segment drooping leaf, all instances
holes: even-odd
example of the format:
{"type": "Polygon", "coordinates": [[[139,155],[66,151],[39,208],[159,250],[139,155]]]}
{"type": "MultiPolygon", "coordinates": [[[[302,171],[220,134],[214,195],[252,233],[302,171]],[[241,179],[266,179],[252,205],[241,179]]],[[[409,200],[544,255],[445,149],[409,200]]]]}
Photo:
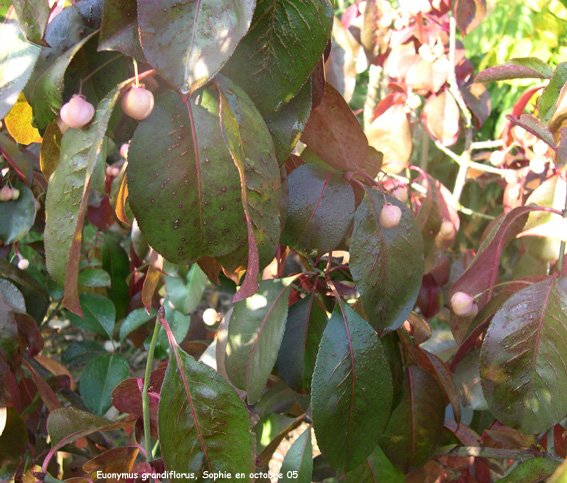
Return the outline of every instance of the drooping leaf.
{"type": "Polygon", "coordinates": [[[110,287],[106,292],[114,304],[116,311],[116,316],[118,320],[123,318],[125,314],[129,299],[129,288],[126,280],[130,273],[130,263],[127,254],[120,244],[120,239],[111,235],[110,233],[105,233],[102,237],[102,268],[109,274],[111,282],[110,287]]]}
{"type": "Polygon", "coordinates": [[[186,315],[191,314],[197,307],[205,290],[207,278],[198,265],[192,265],[185,277],[178,277],[164,276],[168,296],[174,308],[186,315]]]}
{"type": "Polygon", "coordinates": [[[141,122],[136,130],[129,149],[128,181],[129,201],[141,229],[149,244],[169,261],[180,264],[194,261],[203,256],[216,257],[230,253],[240,246],[246,247],[247,233],[244,213],[242,207],[241,189],[238,172],[224,143],[220,129],[218,96],[205,89],[184,105],[177,94],[172,93],[157,97],[153,111],[149,118],[141,122]],[[193,140],[192,125],[196,136],[193,140]]]}
{"type": "Polygon", "coordinates": [[[350,267],[369,322],[377,330],[394,330],[402,324],[413,308],[418,296],[423,274],[423,241],[416,221],[411,212],[399,200],[371,189],[366,189],[365,197],[355,213],[354,228],[350,248],[350,267]],[[386,201],[399,207],[402,211],[401,221],[396,227],[385,229],[379,222],[381,211],[386,201]]]}
{"type": "Polygon", "coordinates": [[[229,79],[219,74],[215,79],[215,83],[218,87],[220,100],[220,119],[222,133],[240,177],[242,201],[248,229],[248,264],[245,282],[235,296],[234,301],[242,300],[255,292],[259,268],[267,265],[274,257],[278,246],[280,230],[280,205],[281,191],[279,171],[272,140],[264,120],[248,96],[229,79]]]}
{"type": "Polygon", "coordinates": [[[286,244],[302,253],[312,257],[326,253],[337,248],[346,235],[352,223],[355,205],[354,193],[349,183],[341,176],[313,163],[307,163],[298,167],[288,176],[289,196],[286,221],[282,235],[282,244],[286,244]]]}
{"type": "Polygon", "coordinates": [[[97,415],[103,415],[112,406],[111,393],[118,384],[129,376],[129,365],[128,361],[120,356],[113,354],[109,354],[90,361],[81,374],[80,387],[80,391],[84,402],[87,408],[97,415]]]}
{"type": "Polygon", "coordinates": [[[331,4],[326,0],[318,0],[314,3],[303,0],[282,1],[258,0],[250,29],[222,71],[246,90],[262,114],[276,110],[294,97],[305,83],[323,53],[332,27],[333,11],[331,4]]]}
{"type": "Polygon", "coordinates": [[[406,481],[405,476],[401,471],[390,462],[378,444],[373,451],[366,459],[366,460],[357,467],[345,474],[340,483],[358,483],[362,482],[375,483],[387,482],[392,483],[403,483],[406,481]]]}
{"type": "Polygon", "coordinates": [[[20,27],[29,41],[39,45],[47,45],[43,39],[48,20],[51,10],[48,2],[41,0],[12,0],[12,4],[16,11],[20,27]]]}
{"type": "Polygon", "coordinates": [[[32,125],[32,117],[33,115],[31,107],[27,102],[22,92],[17,101],[4,119],[4,122],[8,131],[12,137],[17,143],[27,145],[34,143],[41,143],[42,139],[37,130],[32,125]]]}
{"type": "Polygon", "coordinates": [[[246,390],[249,404],[253,404],[259,400],[271,372],[277,359],[280,346],[284,333],[288,310],[288,304],[289,294],[293,277],[283,279],[275,279],[262,281],[256,294],[235,304],[230,320],[225,366],[231,381],[235,386],[246,390]]]}
{"type": "Polygon", "coordinates": [[[27,234],[33,225],[35,220],[35,214],[34,197],[32,192],[23,182],[17,182],[16,187],[20,193],[19,199],[0,202],[0,238],[4,244],[8,244],[13,243],[19,240],[27,234]]]}
{"type": "Polygon", "coordinates": [[[144,53],[141,48],[138,33],[137,8],[137,4],[136,0],[120,0],[117,2],[113,0],[105,0],[103,6],[102,22],[100,35],[100,39],[98,45],[99,50],[106,50],[119,51],[140,61],[145,61],[144,53]]]}
{"type": "Polygon", "coordinates": [[[423,369],[417,366],[412,366],[406,369],[406,375],[403,398],[393,411],[383,435],[379,438],[379,444],[390,461],[405,472],[422,466],[435,450],[443,429],[444,413],[445,406],[441,390],[435,379],[423,369]]]}
{"type": "Polygon", "coordinates": [[[84,340],[79,342],[74,342],[67,347],[60,357],[63,364],[74,366],[82,365],[87,363],[94,358],[103,355],[107,353],[103,346],[94,341],[88,340],[84,340]]]}
{"type": "Polygon", "coordinates": [[[464,35],[469,33],[477,27],[481,22],[486,14],[486,0],[456,0],[454,11],[454,15],[459,28],[464,35]]]}
{"type": "Polygon", "coordinates": [[[111,115],[121,89],[128,81],[117,86],[98,104],[94,118],[87,127],[80,129],[69,129],[62,138],[61,151],[61,158],[50,180],[46,202],[47,219],[45,233],[46,266],[51,276],[60,283],[65,285],[64,305],[75,313],[80,314],[80,308],[78,302],[77,281],[83,223],[91,181],[104,175],[104,152],[106,132],[111,115]]]}
{"type": "Polygon", "coordinates": [[[502,422],[530,434],[542,432],[559,422],[567,413],[567,396],[562,389],[567,382],[567,296],[553,276],[547,280],[528,286],[512,296],[493,317],[482,346],[480,371],[483,393],[493,414],[502,422]]]}
{"type": "Polygon", "coordinates": [[[265,122],[272,137],[276,156],[280,165],[283,164],[292,151],[304,130],[310,114],[312,105],[312,83],[310,79],[301,89],[295,97],[276,111],[268,113],[264,117],[265,122]]]}
{"type": "Polygon", "coordinates": [[[284,483],[311,483],[313,462],[312,456],[311,427],[308,427],[294,442],[287,452],[281,467],[280,472],[282,476],[277,482],[284,483]]]}
{"type": "Polygon", "coordinates": [[[429,97],[422,112],[425,126],[429,133],[437,140],[445,146],[450,146],[456,143],[459,133],[459,126],[460,110],[455,99],[447,90],[443,90],[440,94],[429,97]]]}
{"type": "Polygon", "coordinates": [[[563,62],[556,67],[550,80],[548,85],[546,86],[538,100],[538,112],[540,120],[543,125],[547,125],[558,108],[561,93],[567,80],[567,63],[563,62]]]}
{"type": "Polygon", "coordinates": [[[70,319],[72,323],[84,329],[92,331],[112,339],[112,336],[116,317],[114,305],[111,301],[102,295],[91,293],[84,293],[79,297],[80,305],[84,318],[74,314],[70,314],[70,319]]]}
{"type": "Polygon", "coordinates": [[[131,332],[152,319],[156,317],[157,311],[153,308],[149,314],[148,313],[145,308],[142,308],[134,310],[128,314],[122,323],[120,327],[119,337],[121,341],[131,332]]]}
{"type": "Polygon", "coordinates": [[[3,15],[3,11],[0,11],[0,43],[3,47],[0,51],[0,118],[3,118],[11,109],[16,102],[20,93],[23,89],[31,75],[41,51],[40,47],[26,40],[19,27],[15,12],[13,8],[8,8],[7,14],[3,15]]]}
{"type": "Polygon", "coordinates": [[[327,84],[322,102],[312,111],[300,140],[324,161],[334,168],[340,170],[365,171],[368,152],[368,142],[362,129],[347,103],[335,88],[327,84]]]}
{"type": "Polygon", "coordinates": [[[315,297],[315,291],[289,307],[289,311],[284,334],[279,352],[276,366],[279,375],[289,387],[298,392],[303,393],[309,392],[317,354],[322,335],[327,322],[327,316],[315,297]]]}
{"type": "Polygon", "coordinates": [[[349,471],[362,463],[375,447],[379,437],[386,425],[390,413],[393,391],[390,367],[378,338],[372,327],[353,310],[341,300],[337,298],[337,303],[322,338],[312,379],[312,418],[318,445],[329,464],[341,472],[349,471]]]}
{"type": "MultiPolygon", "coordinates": [[[[203,471],[232,473],[243,472],[247,476],[240,481],[251,483],[252,479],[248,476],[255,468],[255,441],[250,429],[249,415],[243,402],[235,391],[220,374],[204,364],[198,362],[177,347],[178,366],[175,360],[170,360],[162,387],[159,408],[159,431],[161,451],[166,468],[178,472],[195,473],[198,481],[204,481],[203,471]]],[[[233,478],[221,477],[216,478],[217,482],[233,482],[233,478]]],[[[171,478],[171,482],[184,482],[185,478],[171,478]]]]}
{"type": "Polygon", "coordinates": [[[190,94],[202,86],[217,73],[233,53],[238,43],[249,29],[255,5],[254,0],[246,0],[228,3],[211,0],[203,0],[196,2],[185,2],[177,0],[168,0],[157,3],[152,0],[137,0],[140,39],[147,60],[154,67],[172,84],[184,94],[190,94]]]}
{"type": "Polygon", "coordinates": [[[518,117],[511,115],[506,115],[507,118],[513,126],[519,126],[547,143],[551,147],[555,150],[556,144],[553,135],[547,126],[543,125],[533,114],[523,113],[518,117]]]}
{"type": "Polygon", "coordinates": [[[524,78],[551,79],[553,71],[549,65],[538,58],[531,57],[519,58],[511,59],[503,65],[487,68],[476,76],[475,81],[484,83],[496,81],[524,78]]]}

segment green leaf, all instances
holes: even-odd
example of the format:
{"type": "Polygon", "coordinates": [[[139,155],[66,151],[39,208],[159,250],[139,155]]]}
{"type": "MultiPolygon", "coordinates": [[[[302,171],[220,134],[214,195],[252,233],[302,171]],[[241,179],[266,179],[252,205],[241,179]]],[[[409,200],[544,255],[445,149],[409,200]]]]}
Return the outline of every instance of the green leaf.
{"type": "Polygon", "coordinates": [[[111,279],[109,275],[105,270],[99,269],[87,269],[80,272],[78,276],[78,283],[86,287],[110,287],[111,279]]]}
{"type": "Polygon", "coordinates": [[[81,375],[80,386],[80,391],[84,402],[87,408],[96,414],[103,415],[112,405],[111,394],[115,387],[125,379],[129,377],[129,363],[123,358],[117,355],[110,354],[91,360],[86,366],[81,375]]]}
{"type": "Polygon", "coordinates": [[[546,430],[563,419],[567,413],[567,395],[561,390],[567,383],[567,296],[557,283],[555,276],[547,280],[528,286],[510,297],[493,317],[482,346],[480,371],[483,393],[491,411],[502,423],[519,429],[529,434],[538,433],[546,430]]]}
{"type": "Polygon", "coordinates": [[[250,29],[226,65],[223,71],[239,85],[243,87],[263,114],[276,110],[294,97],[305,83],[322,55],[330,35],[333,18],[333,8],[327,0],[312,2],[305,0],[258,0],[250,29]]]}
{"type": "Polygon", "coordinates": [[[285,457],[281,467],[280,472],[283,476],[277,482],[284,483],[310,483],[312,479],[312,471],[313,465],[312,454],[311,427],[308,427],[295,441],[289,449],[285,457]]]}
{"type": "Polygon", "coordinates": [[[314,291],[310,295],[293,304],[289,309],[285,331],[280,348],[276,365],[278,374],[290,388],[301,393],[306,393],[310,391],[311,381],[318,349],[327,320],[326,312],[320,307],[314,291]]]}
{"type": "Polygon", "coordinates": [[[435,450],[443,429],[445,406],[443,394],[435,378],[423,369],[417,366],[407,367],[403,398],[392,413],[384,433],[379,440],[379,444],[390,461],[405,472],[423,466],[435,450]]]}
{"type": "Polygon", "coordinates": [[[404,483],[406,480],[404,473],[394,466],[388,459],[380,446],[376,446],[372,453],[368,456],[364,462],[354,469],[350,471],[341,479],[341,483],[359,483],[361,482],[376,483],[386,482],[391,483],[404,483]]]}
{"type": "Polygon", "coordinates": [[[61,361],[66,365],[70,365],[77,366],[85,364],[89,362],[96,357],[107,354],[107,352],[102,345],[94,341],[88,340],[78,342],[74,342],[67,347],[61,356],[61,361]]]}
{"type": "Polygon", "coordinates": [[[4,118],[8,113],[16,102],[20,93],[23,89],[31,75],[41,51],[40,47],[26,40],[20,30],[14,9],[9,8],[6,14],[0,12],[0,43],[3,47],[0,50],[0,118],[4,118]]]}
{"type": "Polygon", "coordinates": [[[479,411],[483,411],[489,409],[482,391],[480,376],[480,348],[471,350],[459,363],[454,372],[454,381],[456,389],[463,406],[479,411]]]}
{"type": "MultiPolygon", "coordinates": [[[[222,376],[209,367],[196,361],[179,348],[177,350],[182,373],[174,359],[169,362],[161,390],[158,421],[161,451],[166,468],[176,472],[196,473],[197,481],[210,481],[203,477],[203,471],[232,473],[233,478],[217,477],[216,482],[233,482],[235,472],[242,472],[246,474],[246,478],[239,480],[249,483],[253,480],[247,476],[255,469],[255,438],[249,430],[250,424],[249,415],[243,402],[238,395],[222,376]]],[[[185,478],[172,478],[171,482],[185,482],[185,478]]]]}
{"type": "Polygon", "coordinates": [[[365,320],[338,298],[335,308],[322,337],[312,380],[312,418],[318,445],[329,464],[341,472],[346,472],[361,464],[376,446],[378,438],[386,426],[392,402],[393,388],[390,367],[376,333],[365,320]]]}
{"type": "Polygon", "coordinates": [[[51,11],[49,3],[42,0],[11,0],[18,17],[20,27],[29,41],[39,45],[47,45],[43,39],[48,19],[50,15],[51,11]]]}
{"type": "Polygon", "coordinates": [[[157,315],[157,311],[154,309],[152,309],[150,314],[148,314],[145,308],[140,308],[134,310],[127,315],[125,319],[122,323],[120,327],[119,336],[121,342],[127,335],[153,318],[157,315]]]}
{"type": "Polygon", "coordinates": [[[79,299],[81,308],[84,318],[78,316],[74,314],[69,314],[71,322],[84,329],[92,331],[112,339],[112,337],[115,321],[115,309],[113,303],[107,298],[98,294],[88,293],[82,293],[79,299]]]}
{"type": "Polygon", "coordinates": [[[14,314],[13,307],[4,297],[4,296],[0,294],[0,355],[4,354],[4,358],[9,362],[18,349],[18,325],[14,314]]]}
{"type": "Polygon", "coordinates": [[[190,94],[206,83],[218,72],[235,50],[238,43],[249,29],[255,5],[254,0],[242,0],[238,2],[226,3],[213,0],[203,0],[196,2],[184,2],[177,0],[169,0],[158,2],[151,0],[138,0],[138,19],[141,44],[148,62],[155,68],[173,85],[184,94],[190,94]]]}
{"type": "Polygon", "coordinates": [[[98,50],[109,50],[122,52],[124,54],[132,57],[139,61],[146,61],[140,45],[138,33],[137,10],[137,4],[136,0],[121,0],[117,2],[114,0],[104,0],[101,30],[98,45],[98,50]]]}
{"type": "Polygon", "coordinates": [[[164,276],[168,297],[175,309],[186,315],[190,314],[196,309],[200,302],[206,287],[207,277],[197,264],[193,264],[187,273],[186,277],[180,277],[164,276]]]}
{"type": "Polygon", "coordinates": [[[242,300],[256,292],[259,268],[268,265],[274,257],[278,246],[280,230],[280,203],[281,191],[279,170],[272,141],[264,120],[248,96],[230,80],[220,75],[214,79],[219,90],[220,102],[220,118],[223,137],[239,173],[242,190],[242,198],[248,233],[248,265],[246,279],[242,287],[235,296],[234,301],[242,300]]]}
{"type": "Polygon", "coordinates": [[[25,453],[29,443],[27,430],[25,424],[16,408],[12,407],[4,407],[5,414],[0,435],[0,465],[5,465],[8,463],[17,463],[25,453]]]}
{"type": "Polygon", "coordinates": [[[363,306],[370,324],[378,331],[397,329],[406,319],[415,304],[422,281],[424,262],[422,238],[415,218],[405,205],[395,198],[372,189],[366,189],[366,194],[355,214],[354,228],[350,248],[351,257],[350,266],[358,290],[361,295],[363,306]],[[386,229],[381,226],[379,219],[382,208],[386,201],[397,206],[402,210],[401,222],[395,227],[386,229]]]}
{"type": "Polygon", "coordinates": [[[349,183],[343,177],[315,164],[306,163],[293,170],[288,177],[289,191],[289,199],[286,220],[282,237],[282,244],[286,244],[304,254],[313,257],[326,253],[337,248],[346,235],[352,223],[355,206],[354,193],[349,183]]]}
{"type": "Polygon", "coordinates": [[[116,309],[116,314],[118,320],[124,317],[130,297],[128,284],[126,280],[130,274],[130,262],[127,254],[120,244],[120,237],[116,237],[109,233],[103,233],[102,238],[103,243],[102,250],[102,267],[110,276],[110,287],[107,291],[108,296],[113,302],[116,309]]]}
{"type": "MultiPolygon", "coordinates": [[[[509,473],[503,478],[497,480],[498,483],[536,483],[547,480],[556,470],[560,463],[559,461],[554,461],[550,459],[542,457],[534,457],[522,462],[510,473],[509,473]]],[[[558,483],[562,482],[561,478],[558,483]]]]}
{"type": "Polygon", "coordinates": [[[275,364],[285,328],[288,310],[288,303],[290,288],[293,277],[283,279],[264,280],[260,282],[258,292],[252,296],[236,303],[230,321],[225,364],[229,378],[235,386],[246,390],[249,405],[256,403],[259,399],[275,364]]]}
{"type": "Polygon", "coordinates": [[[33,193],[24,183],[18,182],[16,187],[20,192],[19,198],[15,200],[0,202],[0,238],[4,244],[8,244],[16,242],[26,235],[34,224],[36,211],[35,210],[33,193]]]}
{"type": "Polygon", "coordinates": [[[550,66],[538,58],[531,57],[519,58],[511,59],[503,65],[491,67],[478,74],[473,82],[480,82],[484,83],[496,81],[518,79],[528,78],[549,79],[553,76],[553,71],[550,66]]]}
{"type": "Polygon", "coordinates": [[[104,176],[104,152],[106,132],[111,115],[121,89],[126,83],[117,85],[98,105],[94,118],[87,127],[80,129],[69,129],[62,138],[60,161],[50,180],[46,200],[46,210],[47,218],[45,232],[46,265],[49,273],[58,282],[65,285],[64,305],[75,313],[80,314],[78,303],[77,282],[83,224],[91,181],[98,174],[104,176]]]}
{"type": "Polygon", "coordinates": [[[560,96],[567,80],[567,62],[563,62],[556,67],[550,80],[538,100],[538,112],[541,123],[545,126],[547,125],[558,108],[560,96]]]}
{"type": "Polygon", "coordinates": [[[128,183],[130,204],[142,231],[149,244],[169,261],[181,264],[194,261],[203,256],[216,257],[230,253],[240,246],[246,246],[246,223],[242,206],[241,189],[238,172],[224,143],[220,129],[218,96],[206,89],[184,104],[177,94],[172,93],[157,97],[152,114],[138,125],[129,149],[128,183]],[[194,126],[195,140],[193,138],[191,126],[194,126]],[[194,149],[197,145],[197,156],[194,149]]]}
{"type": "Polygon", "coordinates": [[[280,165],[284,163],[292,151],[304,130],[311,112],[312,100],[312,83],[310,78],[295,97],[276,111],[268,113],[264,117],[265,122],[272,137],[276,156],[280,165]]]}

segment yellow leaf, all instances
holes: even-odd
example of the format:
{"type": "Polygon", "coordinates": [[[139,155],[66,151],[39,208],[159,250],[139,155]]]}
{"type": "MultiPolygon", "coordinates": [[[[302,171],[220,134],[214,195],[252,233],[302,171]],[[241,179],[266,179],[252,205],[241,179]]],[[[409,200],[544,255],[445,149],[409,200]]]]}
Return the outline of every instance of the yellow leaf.
{"type": "Polygon", "coordinates": [[[37,129],[32,126],[32,109],[25,98],[23,93],[20,93],[17,101],[4,119],[6,127],[8,131],[15,141],[21,144],[28,145],[32,143],[40,143],[42,139],[37,129]]]}

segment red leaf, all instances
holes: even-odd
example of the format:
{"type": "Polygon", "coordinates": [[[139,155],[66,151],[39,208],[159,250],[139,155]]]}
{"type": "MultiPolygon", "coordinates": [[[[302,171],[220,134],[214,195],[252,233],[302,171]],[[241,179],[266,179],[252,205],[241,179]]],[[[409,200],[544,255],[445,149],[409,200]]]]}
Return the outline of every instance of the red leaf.
{"type": "Polygon", "coordinates": [[[460,110],[453,96],[445,90],[438,95],[430,97],[427,101],[422,114],[424,118],[426,128],[430,134],[445,146],[453,145],[458,140],[459,128],[460,110]]]}
{"type": "Polygon", "coordinates": [[[464,36],[469,33],[480,24],[486,13],[486,0],[457,0],[455,6],[454,14],[459,28],[462,32],[464,36]]]}

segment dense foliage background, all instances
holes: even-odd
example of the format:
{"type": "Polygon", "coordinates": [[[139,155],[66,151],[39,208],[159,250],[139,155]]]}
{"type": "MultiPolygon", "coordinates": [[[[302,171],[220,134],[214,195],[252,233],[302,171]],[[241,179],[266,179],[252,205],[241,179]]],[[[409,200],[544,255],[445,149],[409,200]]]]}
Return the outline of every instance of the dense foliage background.
{"type": "Polygon", "coordinates": [[[23,481],[94,481],[103,473],[133,473],[173,481],[231,481],[239,481],[325,482],[510,482],[567,481],[567,266],[564,262],[567,227],[566,1],[404,0],[243,0],[238,2],[153,0],[0,1],[0,171],[0,479],[23,481]]]}

